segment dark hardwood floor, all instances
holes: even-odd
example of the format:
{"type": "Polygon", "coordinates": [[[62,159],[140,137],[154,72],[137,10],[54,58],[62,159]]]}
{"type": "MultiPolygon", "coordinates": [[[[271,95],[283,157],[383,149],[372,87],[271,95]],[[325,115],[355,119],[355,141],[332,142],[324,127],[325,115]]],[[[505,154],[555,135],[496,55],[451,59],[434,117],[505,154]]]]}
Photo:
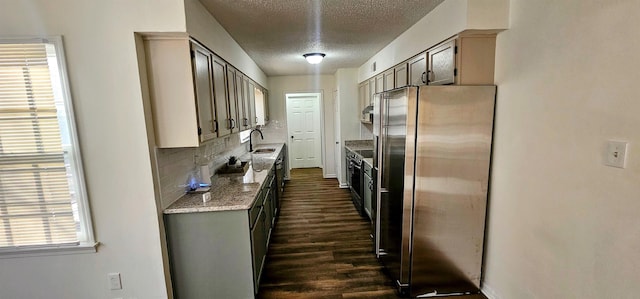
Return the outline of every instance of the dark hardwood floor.
{"type": "MultiPolygon", "coordinates": [[[[370,223],[358,214],[351,201],[348,189],[339,189],[337,179],[322,179],[322,169],[313,169],[293,169],[282,199],[280,217],[273,233],[258,297],[263,299],[278,298],[397,298],[392,281],[385,276],[380,265],[374,256],[370,236],[370,223]]],[[[479,295],[454,297],[468,299],[480,299],[486,297],[479,295]]]]}

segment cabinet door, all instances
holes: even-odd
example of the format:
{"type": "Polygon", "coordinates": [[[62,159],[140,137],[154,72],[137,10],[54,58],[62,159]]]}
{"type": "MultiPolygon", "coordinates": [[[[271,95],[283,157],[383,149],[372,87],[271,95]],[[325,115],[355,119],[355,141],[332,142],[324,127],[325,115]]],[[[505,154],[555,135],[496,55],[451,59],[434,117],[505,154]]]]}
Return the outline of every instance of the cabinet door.
{"type": "Polygon", "coordinates": [[[267,89],[263,89],[263,100],[264,118],[265,122],[268,122],[269,120],[269,98],[268,91],[267,89]]]}
{"type": "Polygon", "coordinates": [[[437,85],[454,84],[456,72],[455,59],[455,40],[451,40],[440,45],[428,51],[429,68],[428,73],[428,85],[437,85]]]}
{"type": "MultiPolygon", "coordinates": [[[[374,93],[384,92],[384,74],[379,74],[381,75],[376,76],[375,81],[376,88],[374,93]]],[[[370,100],[370,104],[373,100],[373,96],[370,100]]]]}
{"type": "Polygon", "coordinates": [[[213,71],[213,82],[217,124],[218,132],[218,137],[229,135],[231,132],[228,101],[227,96],[226,65],[222,60],[214,56],[212,65],[213,71]]]}
{"type": "Polygon", "coordinates": [[[252,249],[253,259],[254,292],[257,294],[259,282],[263,266],[264,259],[266,254],[265,222],[265,214],[263,209],[251,232],[252,249]]]}
{"type": "Polygon", "coordinates": [[[247,89],[249,93],[249,101],[251,101],[256,112],[254,119],[256,125],[261,125],[261,126],[266,124],[265,120],[264,109],[264,102],[256,103],[256,101],[262,101],[262,99],[257,99],[256,96],[256,85],[252,82],[254,81],[249,80],[247,84],[247,89]],[[258,109],[262,110],[258,113],[257,111],[258,109]]]}
{"type": "Polygon", "coordinates": [[[214,103],[213,90],[212,57],[208,50],[196,44],[191,44],[192,50],[192,58],[195,95],[197,104],[198,122],[198,132],[200,142],[204,142],[217,137],[217,130],[215,120],[214,103]]]}
{"type": "Polygon", "coordinates": [[[372,105],[374,97],[373,95],[376,93],[376,78],[371,78],[369,81],[369,90],[368,94],[367,101],[366,105],[372,105]]]}
{"type": "Polygon", "coordinates": [[[364,208],[365,212],[371,220],[372,216],[372,192],[373,186],[372,184],[373,182],[369,175],[365,173],[364,176],[364,197],[363,202],[364,200],[364,208]]]}
{"type": "Polygon", "coordinates": [[[368,99],[368,94],[369,90],[368,81],[365,82],[360,84],[359,87],[358,91],[359,107],[361,109],[358,109],[357,114],[359,119],[363,119],[362,110],[366,107],[369,100],[368,99]]]}
{"type": "Polygon", "coordinates": [[[405,62],[398,65],[394,68],[395,76],[395,88],[397,88],[407,86],[408,82],[408,78],[407,65],[409,65],[405,62]]]}
{"type": "Polygon", "coordinates": [[[391,69],[383,73],[384,79],[384,83],[383,90],[386,91],[391,90],[395,88],[395,84],[394,75],[395,74],[394,69],[391,69]]]}
{"type": "Polygon", "coordinates": [[[243,86],[244,78],[242,74],[238,71],[236,71],[236,92],[238,100],[238,120],[239,122],[238,127],[242,130],[246,130],[251,127],[249,119],[249,114],[248,95],[244,90],[243,86]]]}
{"type": "Polygon", "coordinates": [[[238,102],[236,90],[236,71],[227,64],[227,84],[229,107],[230,129],[232,133],[239,131],[240,125],[238,114],[239,111],[238,106],[238,102]]]}
{"type": "Polygon", "coordinates": [[[264,192],[265,192],[264,201],[263,207],[265,215],[265,236],[267,241],[265,242],[268,244],[269,239],[271,231],[273,220],[274,215],[273,214],[273,205],[270,186],[269,187],[265,187],[264,192]]]}
{"type": "MultiPolygon", "coordinates": [[[[273,214],[272,227],[275,227],[275,223],[278,216],[280,206],[279,189],[279,183],[277,165],[274,167],[273,178],[272,180],[270,189],[273,191],[270,193],[272,197],[272,205],[273,214]]],[[[278,160],[280,159],[279,157],[278,160]]]]}
{"type": "Polygon", "coordinates": [[[427,57],[426,53],[422,53],[417,56],[409,60],[408,65],[408,74],[409,76],[408,81],[409,85],[425,85],[427,82],[426,74],[427,76],[427,57]]]}
{"type": "MultiPolygon", "coordinates": [[[[251,100],[251,93],[249,88],[249,84],[250,80],[248,77],[244,77],[243,80],[243,93],[244,91],[246,101],[251,103],[249,104],[255,107],[255,105],[254,101],[251,100]]],[[[250,121],[250,125],[251,123],[253,127],[254,126],[256,122],[255,117],[255,113],[252,115],[254,115],[253,119],[250,121]]]]}

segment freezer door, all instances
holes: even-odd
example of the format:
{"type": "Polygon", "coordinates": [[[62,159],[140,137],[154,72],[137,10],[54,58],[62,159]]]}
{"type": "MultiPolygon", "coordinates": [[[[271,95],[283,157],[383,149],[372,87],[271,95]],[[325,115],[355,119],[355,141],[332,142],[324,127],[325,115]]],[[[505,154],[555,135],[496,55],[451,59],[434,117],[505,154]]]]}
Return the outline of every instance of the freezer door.
{"type": "Polygon", "coordinates": [[[406,145],[413,142],[411,133],[407,140],[408,123],[415,122],[415,108],[413,114],[408,114],[411,104],[417,102],[417,88],[410,87],[404,89],[392,91],[384,94],[381,104],[381,127],[379,143],[380,148],[378,173],[380,185],[377,193],[379,211],[378,215],[379,235],[379,258],[400,288],[406,288],[409,283],[409,257],[411,213],[406,211],[406,207],[411,205],[411,197],[404,197],[405,184],[412,184],[412,180],[405,181],[405,170],[406,162],[405,157],[406,145]]]}
{"type": "Polygon", "coordinates": [[[415,175],[415,188],[413,226],[413,263],[411,269],[411,296],[435,292],[439,294],[479,291],[483,250],[484,232],[495,98],[495,86],[428,86],[419,90],[415,175]]]}

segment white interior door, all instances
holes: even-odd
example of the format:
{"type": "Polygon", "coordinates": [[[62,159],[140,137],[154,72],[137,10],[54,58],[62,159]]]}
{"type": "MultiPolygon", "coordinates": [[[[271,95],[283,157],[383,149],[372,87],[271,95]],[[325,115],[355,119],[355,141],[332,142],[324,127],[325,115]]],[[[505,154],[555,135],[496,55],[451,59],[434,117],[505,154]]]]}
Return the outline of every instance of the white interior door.
{"type": "Polygon", "coordinates": [[[338,181],[341,182],[342,178],[340,174],[341,172],[341,160],[342,162],[340,139],[341,141],[340,124],[340,108],[339,110],[340,105],[337,93],[337,90],[333,91],[334,107],[334,139],[335,145],[334,149],[335,165],[335,171],[338,181]]]}
{"type": "Polygon", "coordinates": [[[320,101],[320,93],[301,93],[299,94],[286,94],[287,122],[289,136],[290,162],[291,168],[302,168],[321,167],[321,149],[322,145],[321,138],[320,101]]]}

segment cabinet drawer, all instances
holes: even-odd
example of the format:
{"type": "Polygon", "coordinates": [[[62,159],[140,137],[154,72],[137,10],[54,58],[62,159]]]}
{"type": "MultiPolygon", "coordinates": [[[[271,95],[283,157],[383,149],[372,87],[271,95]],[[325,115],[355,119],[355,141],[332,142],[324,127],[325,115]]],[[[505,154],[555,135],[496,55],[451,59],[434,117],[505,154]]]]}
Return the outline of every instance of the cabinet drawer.
{"type": "Polygon", "coordinates": [[[249,211],[249,218],[250,228],[253,228],[255,224],[260,213],[260,211],[263,205],[263,195],[264,191],[262,190],[261,190],[256,197],[254,204],[249,211]]]}
{"type": "Polygon", "coordinates": [[[372,170],[371,166],[367,163],[363,163],[363,165],[364,173],[365,173],[371,177],[372,175],[372,170]]]}

